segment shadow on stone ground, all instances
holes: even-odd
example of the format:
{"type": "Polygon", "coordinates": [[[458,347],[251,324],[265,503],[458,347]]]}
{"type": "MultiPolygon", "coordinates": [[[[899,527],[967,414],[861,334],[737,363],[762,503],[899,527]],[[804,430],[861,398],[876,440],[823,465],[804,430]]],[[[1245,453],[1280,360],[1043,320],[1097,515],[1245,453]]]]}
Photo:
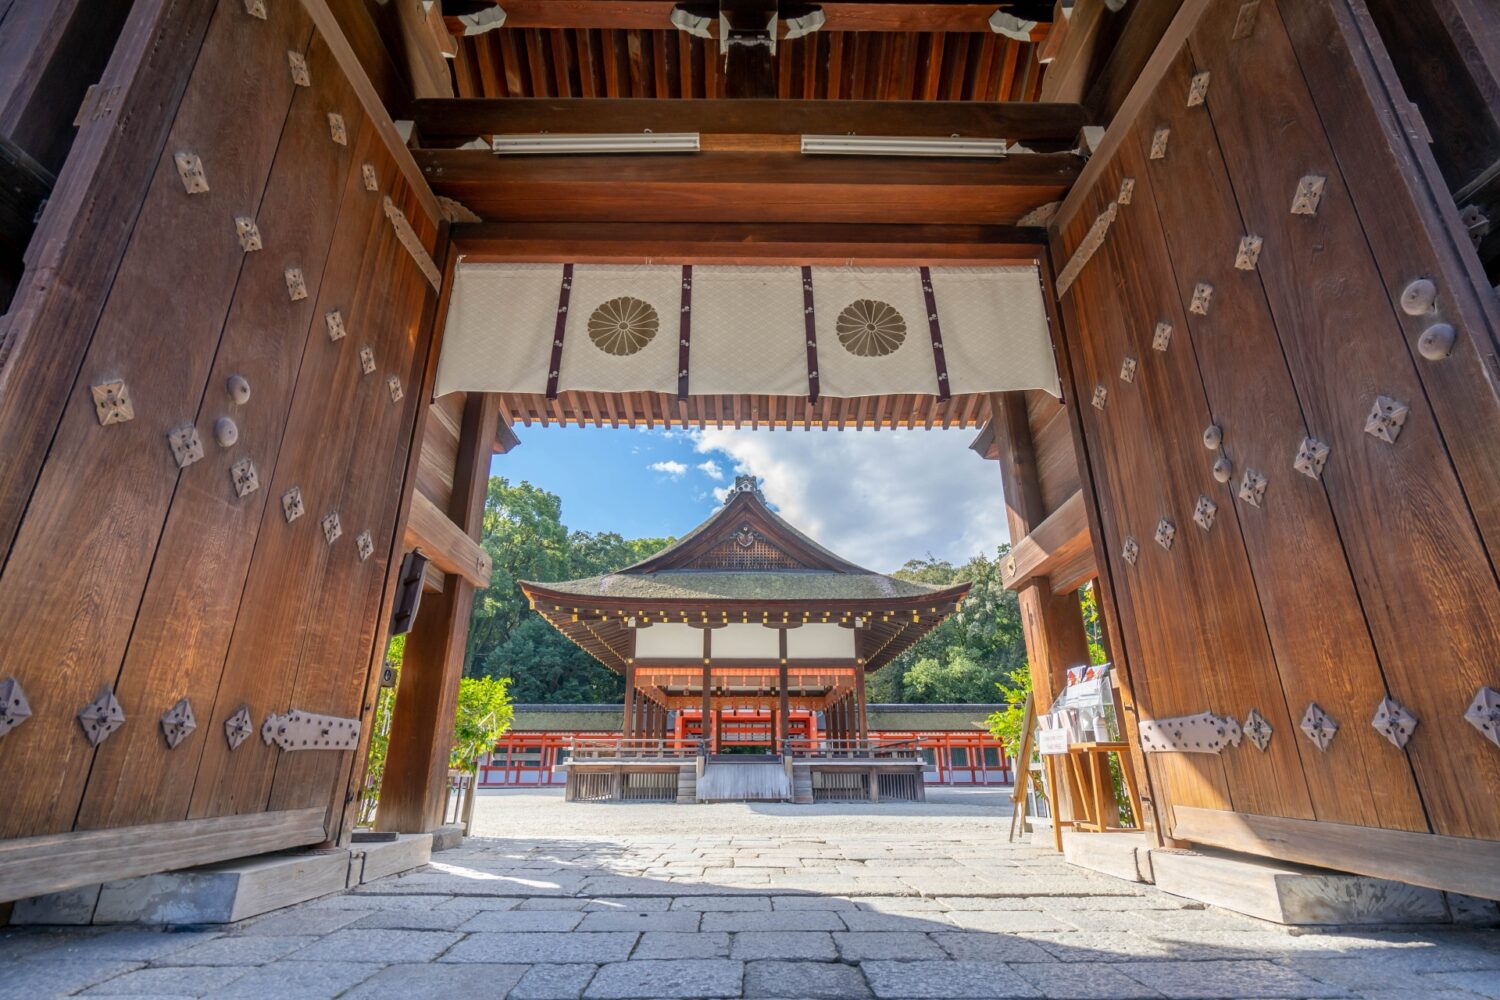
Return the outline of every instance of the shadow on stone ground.
{"type": "Polygon", "coordinates": [[[1066,865],[1051,850],[1004,841],[1005,815],[869,814],[866,808],[599,806],[560,804],[551,791],[487,800],[480,825],[487,833],[552,825],[550,835],[477,836],[422,869],[225,928],[18,930],[0,932],[0,997],[95,996],[307,998],[341,997],[454,998],[926,998],[1347,997],[1455,1000],[1500,996],[1500,932],[1456,927],[1330,929],[1296,932],[1066,865]],[[612,826],[628,831],[612,836],[592,832],[612,826]]]}

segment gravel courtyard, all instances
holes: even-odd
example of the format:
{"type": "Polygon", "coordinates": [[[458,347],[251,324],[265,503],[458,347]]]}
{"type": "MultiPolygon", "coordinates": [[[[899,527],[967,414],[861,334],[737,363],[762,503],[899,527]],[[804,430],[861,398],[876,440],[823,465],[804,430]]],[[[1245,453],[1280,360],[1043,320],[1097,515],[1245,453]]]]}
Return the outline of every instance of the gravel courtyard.
{"type": "Polygon", "coordinates": [[[1457,928],[1389,928],[1295,932],[1068,866],[1046,849],[1006,844],[1007,806],[997,790],[949,789],[924,805],[698,806],[568,804],[553,790],[486,792],[477,806],[476,836],[424,869],[278,912],[226,929],[0,931],[0,997],[97,996],[300,998],[350,997],[449,998],[940,998],[1329,997],[1471,999],[1500,996],[1500,931],[1457,928]]]}

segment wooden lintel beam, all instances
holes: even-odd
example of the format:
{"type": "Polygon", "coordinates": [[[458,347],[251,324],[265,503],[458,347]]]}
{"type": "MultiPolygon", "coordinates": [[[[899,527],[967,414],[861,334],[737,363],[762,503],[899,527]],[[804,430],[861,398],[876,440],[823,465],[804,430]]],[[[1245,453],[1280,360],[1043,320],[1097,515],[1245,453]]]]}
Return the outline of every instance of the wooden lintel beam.
{"type": "Polygon", "coordinates": [[[1033,145],[1050,142],[1060,148],[1071,147],[1083,127],[1091,123],[1082,105],[1076,103],[927,101],[619,98],[567,99],[522,97],[416,100],[405,116],[415,121],[426,145],[446,145],[444,139],[467,141],[496,134],[577,133],[696,132],[705,137],[718,136],[797,136],[808,134],[997,138],[1033,145]]]}
{"type": "MultiPolygon", "coordinates": [[[[1049,3],[980,3],[902,2],[823,0],[819,5],[827,17],[822,32],[990,32],[988,21],[997,8],[1011,9],[1019,16],[1040,22],[1033,34],[1033,42],[1044,38],[1050,24],[1049,3]]],[[[649,30],[670,30],[670,15],[675,3],[670,0],[502,0],[507,15],[504,28],[603,28],[649,30]]],[[[449,29],[461,34],[463,25],[454,18],[449,29]]],[[[717,35],[717,22],[710,29],[717,35]]],[[[785,35],[784,25],[778,34],[785,35]]]]}
{"type": "Polygon", "coordinates": [[[501,157],[482,150],[419,150],[414,152],[435,193],[459,200],[485,221],[506,222],[750,222],[983,224],[1014,225],[1037,207],[1062,199],[1080,171],[1080,160],[1069,154],[1021,154],[998,159],[954,159],[813,157],[794,153],[709,152],[687,155],[628,155],[501,157]]]}
{"type": "Polygon", "coordinates": [[[1077,491],[1014,545],[1001,567],[1003,583],[1009,589],[1018,589],[1028,581],[1037,577],[1049,577],[1054,593],[1065,593],[1074,590],[1095,573],[1091,540],[1082,493],[1077,491]]]}
{"type": "Polygon", "coordinates": [[[486,551],[419,490],[414,495],[410,514],[406,528],[405,543],[408,548],[420,547],[433,563],[445,573],[456,574],[481,589],[489,586],[492,570],[491,559],[486,551]]]}
{"type": "Polygon", "coordinates": [[[843,264],[850,260],[868,263],[918,263],[926,261],[956,263],[1036,262],[1041,252],[1041,230],[1002,225],[770,224],[561,222],[501,224],[487,223],[454,225],[451,236],[467,263],[498,262],[702,263],[756,261],[763,263],[843,264]]]}

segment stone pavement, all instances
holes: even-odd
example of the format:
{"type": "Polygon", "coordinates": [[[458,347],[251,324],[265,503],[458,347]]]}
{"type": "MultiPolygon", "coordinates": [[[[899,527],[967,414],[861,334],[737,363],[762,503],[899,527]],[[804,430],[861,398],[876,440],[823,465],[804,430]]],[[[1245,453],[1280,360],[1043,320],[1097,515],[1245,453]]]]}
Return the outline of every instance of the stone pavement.
{"type": "Polygon", "coordinates": [[[0,997],[103,996],[302,998],[620,998],[1361,997],[1375,1000],[1500,998],[1500,931],[1460,928],[1345,929],[1298,933],[1068,866],[1045,848],[1005,843],[1005,814],[984,797],[914,806],[649,806],[566,804],[550,791],[484,797],[476,828],[484,833],[424,869],[270,914],[228,929],[0,930],[0,997]]]}

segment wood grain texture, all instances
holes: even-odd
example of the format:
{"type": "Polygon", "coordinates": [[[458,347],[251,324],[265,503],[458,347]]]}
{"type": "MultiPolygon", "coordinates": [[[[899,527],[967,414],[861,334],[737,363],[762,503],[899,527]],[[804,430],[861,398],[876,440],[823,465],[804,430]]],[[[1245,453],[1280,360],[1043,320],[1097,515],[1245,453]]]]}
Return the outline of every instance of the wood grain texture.
{"type": "MultiPolygon", "coordinates": [[[[350,415],[360,413],[362,398],[390,398],[378,364],[404,331],[387,311],[397,268],[412,266],[383,213],[383,197],[399,176],[374,136],[361,127],[354,139],[356,151],[332,245],[336,248],[315,298],[314,314],[320,326],[328,309],[341,310],[348,334],[335,342],[323,332],[310,336],[300,365],[280,457],[263,487],[276,502],[264,509],[256,556],[251,566],[214,707],[212,726],[219,726],[244,703],[256,718],[290,708],[297,668],[310,637],[339,624],[317,618],[325,565],[333,558],[354,558],[355,537],[364,528],[347,519],[341,503],[354,439],[364,431],[350,415]],[[288,523],[279,504],[283,494],[295,486],[300,492],[306,513],[288,523]],[[331,511],[340,513],[341,535],[333,543],[327,541],[320,520],[331,511]],[[365,191],[358,166],[367,161],[375,167],[380,191],[365,191]],[[362,347],[370,347],[378,365],[375,373],[364,375],[358,355],[362,347]]],[[[279,752],[253,739],[231,753],[222,740],[208,744],[195,779],[190,816],[265,809],[279,752]]],[[[298,705],[312,712],[318,706],[298,705]]]]}
{"type": "Polygon", "coordinates": [[[1247,229],[1266,239],[1258,270],[1310,431],[1331,445],[1324,480],[1392,696],[1433,727],[1406,747],[1435,833],[1500,839],[1500,811],[1486,806],[1500,795],[1500,758],[1458,715],[1480,685],[1495,682],[1494,664],[1500,663],[1500,590],[1402,330],[1386,297],[1333,293],[1334,288],[1379,289],[1383,283],[1274,3],[1265,0],[1249,45],[1225,45],[1235,14],[1230,3],[1215,3],[1190,39],[1195,61],[1222,80],[1254,75],[1265,92],[1256,102],[1235,87],[1210,89],[1208,105],[1247,229]],[[1363,431],[1375,396],[1389,396],[1411,406],[1404,428],[1393,446],[1363,431]],[[1329,178],[1316,216],[1291,215],[1287,205],[1300,177],[1313,169],[1329,178]],[[1281,152],[1276,158],[1254,157],[1270,143],[1281,152]],[[1358,350],[1349,349],[1351,331],[1359,331],[1358,350]]]}
{"type": "Polygon", "coordinates": [[[421,492],[413,500],[411,514],[407,521],[405,532],[405,543],[408,548],[419,548],[445,573],[458,575],[473,585],[483,588],[489,585],[492,570],[491,559],[483,548],[421,492]]]}
{"type": "Polygon", "coordinates": [[[269,488],[279,457],[299,365],[310,337],[327,340],[323,315],[314,311],[341,203],[352,195],[347,178],[359,172],[351,149],[328,140],[327,114],[351,111],[352,98],[325,45],[315,39],[307,55],[314,87],[298,88],[256,217],[266,248],[247,254],[194,420],[205,440],[205,457],[186,471],[173,497],[116,687],[121,702],[135,707],[144,725],[127,727],[99,748],[77,826],[82,829],[182,819],[205,740],[221,741],[222,734],[206,727],[175,749],[167,747],[154,720],[181,697],[188,697],[201,722],[212,706],[252,557],[268,510],[273,531],[281,517],[281,498],[269,488]],[[247,458],[254,463],[263,486],[241,498],[235,492],[230,468],[247,458]],[[213,443],[211,428],[223,416],[236,421],[239,442],[228,449],[213,443]],[[309,298],[295,301],[289,298],[283,271],[288,265],[301,268],[309,298]],[[235,404],[226,386],[233,374],[247,379],[252,393],[247,404],[235,404]]]}
{"type": "Polygon", "coordinates": [[[225,817],[0,840],[0,900],[14,900],[120,879],[220,861],[315,843],[324,838],[323,810],[311,809],[237,817],[225,817]]]}
{"type": "Polygon", "coordinates": [[[135,6],[99,86],[109,103],[84,119],[28,250],[26,271],[0,324],[0,448],[7,460],[0,464],[0,553],[8,555],[89,342],[131,239],[143,199],[160,166],[160,154],[188,81],[212,16],[213,4],[206,0],[183,6],[156,0],[135,6]]]}
{"type": "Polygon", "coordinates": [[[1318,865],[1482,898],[1500,899],[1500,846],[1494,842],[1437,835],[1206,809],[1184,808],[1179,810],[1179,834],[1195,842],[1306,864],[1318,865]]]}
{"type": "Polygon", "coordinates": [[[530,222],[587,221],[604,217],[617,222],[781,222],[1014,223],[1039,206],[1061,199],[1079,171],[1077,158],[1064,154],[1018,154],[996,161],[867,159],[851,163],[847,157],[810,157],[795,153],[705,152],[690,156],[548,156],[500,157],[483,150],[417,150],[416,157],[436,193],[456,199],[487,221],[530,222]]]}
{"type": "MultiPolygon", "coordinates": [[[[114,685],[172,497],[182,483],[221,479],[206,461],[179,471],[166,444],[166,431],[195,418],[245,255],[233,233],[233,216],[260,202],[292,96],[285,52],[305,49],[311,28],[294,7],[252,26],[227,3],[215,15],[154,177],[134,236],[84,360],[0,585],[0,633],[16,636],[17,675],[32,694],[34,717],[18,739],[0,743],[0,765],[17,776],[42,767],[58,781],[25,782],[0,820],[0,835],[16,836],[64,830],[72,825],[94,750],[83,738],[74,714],[106,685],[114,685]],[[100,426],[90,399],[90,384],[123,377],[135,398],[136,419],[107,427],[100,426]],[[200,151],[211,186],[207,193],[187,196],[171,155],[181,149],[200,151]],[[194,294],[180,294],[189,274],[194,294]],[[33,568],[45,565],[49,571],[39,579],[33,568]]],[[[169,706],[126,705],[127,714],[145,729],[169,706]]],[[[211,449],[211,429],[199,428],[211,449]]]]}
{"type": "MultiPolygon", "coordinates": [[[[1214,287],[1214,298],[1206,316],[1181,308],[1169,355],[1185,355],[1201,380],[1199,420],[1181,428],[1190,439],[1211,421],[1223,431],[1224,443],[1217,453],[1190,443],[1187,456],[1202,470],[1221,453],[1235,464],[1235,477],[1225,489],[1203,476],[1205,493],[1220,504],[1213,531],[1240,531],[1275,659],[1272,676],[1280,685],[1269,693],[1286,706],[1283,719],[1295,724],[1311,702],[1341,718],[1364,723],[1387,692],[1326,492],[1318,480],[1292,470],[1293,459],[1309,431],[1257,272],[1235,268],[1236,247],[1249,229],[1240,215],[1213,125],[1204,106],[1187,107],[1185,97],[1195,69],[1184,52],[1165,78],[1132,154],[1121,154],[1137,178],[1135,200],[1141,206],[1119,235],[1123,245],[1149,244],[1162,276],[1176,278],[1162,289],[1186,305],[1200,281],[1214,287]],[[1260,471],[1271,481],[1260,506],[1239,499],[1236,486],[1247,468],[1260,471]],[[1173,131],[1168,157],[1147,160],[1151,131],[1164,125],[1173,131]]],[[[1368,725],[1347,725],[1327,752],[1294,738],[1317,819],[1424,830],[1426,822],[1405,757],[1368,725]]],[[[1182,525],[1193,540],[1204,534],[1196,525],[1182,525]]]]}

